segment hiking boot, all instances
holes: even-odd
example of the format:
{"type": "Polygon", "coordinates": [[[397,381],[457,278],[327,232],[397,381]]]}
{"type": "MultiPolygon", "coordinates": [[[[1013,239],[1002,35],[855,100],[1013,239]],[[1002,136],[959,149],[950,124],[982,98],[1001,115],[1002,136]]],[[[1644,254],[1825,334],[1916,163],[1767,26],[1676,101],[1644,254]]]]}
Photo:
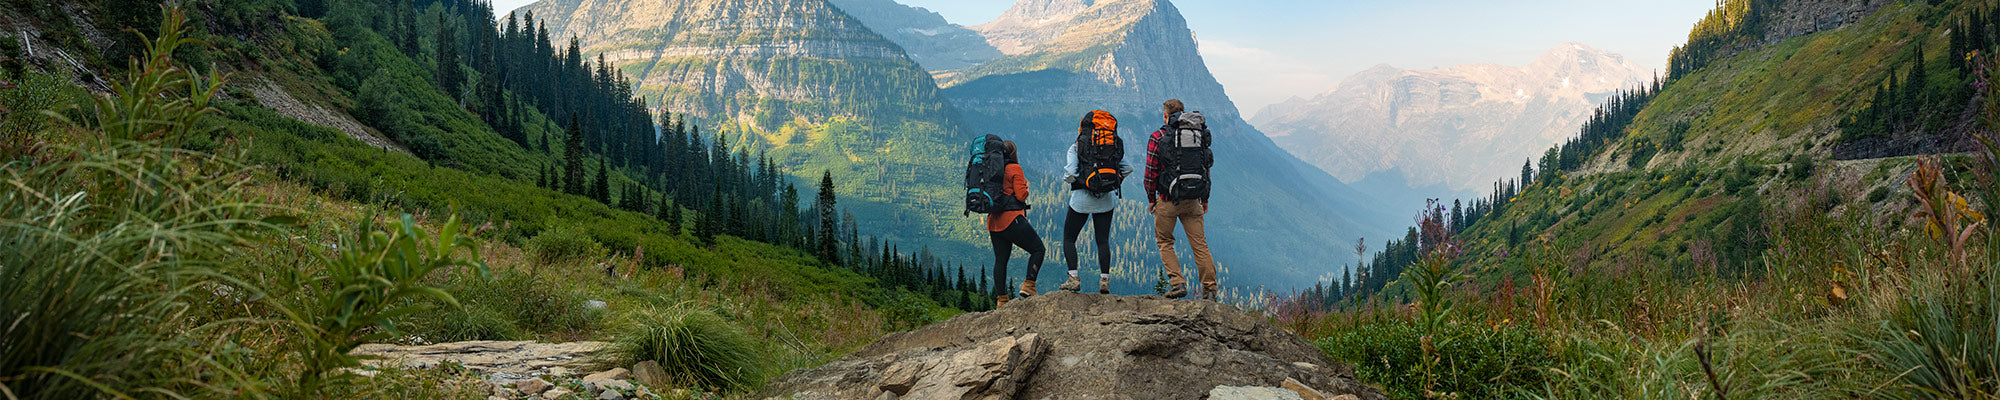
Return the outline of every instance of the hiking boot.
{"type": "Polygon", "coordinates": [[[1169,290],[1163,295],[1166,297],[1172,299],[1179,299],[1185,297],[1187,294],[1187,290],[1184,284],[1175,284],[1170,286],[1169,290]]]}
{"type": "Polygon", "coordinates": [[[1202,292],[1201,299],[1211,301],[1219,301],[1218,293],[1214,290],[1208,289],[1203,289],[1202,292]]]}
{"type": "Polygon", "coordinates": [[[1081,280],[1076,276],[1070,276],[1064,283],[1059,286],[1059,289],[1063,291],[1073,292],[1079,292],[1081,288],[1081,280]]]}
{"type": "Polygon", "coordinates": [[[1031,280],[1023,281],[1017,294],[1017,297],[1024,299],[1038,294],[1036,287],[1036,282],[1031,280]]]}
{"type": "Polygon", "coordinates": [[[995,309],[1004,306],[1010,301],[1010,296],[1004,294],[996,296],[996,302],[995,309]]]}
{"type": "Polygon", "coordinates": [[[1108,277],[1100,277],[1100,282],[1099,280],[1100,287],[1099,294],[1110,294],[1109,285],[1110,285],[1110,281],[1108,277]]]}

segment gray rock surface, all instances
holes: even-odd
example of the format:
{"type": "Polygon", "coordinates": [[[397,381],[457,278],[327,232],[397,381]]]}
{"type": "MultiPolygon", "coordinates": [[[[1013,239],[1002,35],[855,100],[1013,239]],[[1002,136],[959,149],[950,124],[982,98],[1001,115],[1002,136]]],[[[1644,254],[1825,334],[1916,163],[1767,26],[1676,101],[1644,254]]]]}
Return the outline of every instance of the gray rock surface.
{"type": "Polygon", "coordinates": [[[1326,360],[1320,351],[1296,336],[1228,306],[1202,301],[1170,300],[1156,296],[1116,296],[1062,292],[1018,300],[997,311],[967,314],[918,330],[892,334],[822,367],[789,372],[770,383],[756,398],[831,399],[915,398],[928,399],[1009,399],[1077,398],[1100,399],[1205,399],[1220,386],[1276,388],[1298,399],[1298,392],[1281,388],[1287,380],[1325,396],[1353,395],[1355,399],[1384,399],[1384,395],[1353,380],[1351,368],[1326,360]]]}
{"type": "Polygon", "coordinates": [[[529,341],[468,341],[419,346],[402,346],[382,344],[369,344],[358,347],[351,354],[378,358],[362,362],[367,366],[376,367],[397,363],[407,368],[431,368],[443,362],[455,362],[473,371],[491,375],[512,377],[508,382],[539,374],[546,374],[554,368],[574,369],[581,365],[588,365],[606,346],[602,342],[540,343],[529,341]]]}
{"type": "Polygon", "coordinates": [[[1210,391],[1207,399],[1212,400],[1303,400],[1299,393],[1285,388],[1250,386],[1241,387],[1233,386],[1218,386],[1210,391]]]}

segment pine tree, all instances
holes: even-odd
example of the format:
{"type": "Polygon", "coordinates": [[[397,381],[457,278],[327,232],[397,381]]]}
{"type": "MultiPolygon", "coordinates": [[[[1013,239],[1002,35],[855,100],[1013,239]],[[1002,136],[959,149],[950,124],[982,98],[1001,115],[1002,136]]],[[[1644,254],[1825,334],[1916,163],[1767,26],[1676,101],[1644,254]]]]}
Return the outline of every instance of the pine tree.
{"type": "Polygon", "coordinates": [[[715,242],[715,237],[721,229],[720,220],[721,205],[723,201],[720,191],[712,191],[709,206],[701,214],[697,222],[697,232],[700,243],[704,246],[713,246],[715,242]]]}
{"type": "Polygon", "coordinates": [[[599,202],[608,205],[613,205],[610,196],[609,178],[608,173],[609,169],[604,157],[599,157],[600,164],[597,170],[597,178],[593,181],[592,196],[599,202]]]}
{"type": "Polygon", "coordinates": [[[819,231],[817,235],[819,239],[819,254],[823,260],[832,263],[836,263],[839,256],[838,241],[839,230],[837,216],[837,201],[834,183],[829,171],[823,171],[817,199],[817,210],[819,214],[819,231]]]}
{"type": "Polygon", "coordinates": [[[566,173],[564,177],[564,193],[576,195],[584,195],[585,191],[582,152],[582,134],[580,121],[576,113],[572,112],[565,142],[564,154],[566,173]]]}
{"type": "Polygon", "coordinates": [[[461,86],[465,79],[465,75],[459,67],[459,53],[456,33],[453,24],[445,18],[445,14],[440,14],[436,31],[435,44],[437,53],[436,62],[436,79],[440,88],[444,89],[446,95],[455,100],[461,100],[461,86]]]}

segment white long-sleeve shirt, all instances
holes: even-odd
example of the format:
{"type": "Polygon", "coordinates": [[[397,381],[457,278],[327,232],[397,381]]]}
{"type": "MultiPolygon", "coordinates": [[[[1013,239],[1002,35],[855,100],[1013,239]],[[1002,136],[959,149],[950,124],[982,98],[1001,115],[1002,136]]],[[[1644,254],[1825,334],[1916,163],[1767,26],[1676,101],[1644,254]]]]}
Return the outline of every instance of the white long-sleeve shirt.
{"type": "MultiPolygon", "coordinates": [[[[1078,189],[1070,191],[1069,204],[1070,208],[1076,212],[1087,214],[1095,214],[1113,211],[1117,206],[1118,201],[1113,193],[1094,194],[1087,190],[1078,189]]],[[[1065,182],[1073,182],[1077,179],[1082,179],[1078,176],[1079,162],[1078,147],[1073,143],[1068,149],[1065,167],[1065,182]]],[[[1120,164],[1121,170],[1129,170],[1129,166],[1121,159],[1120,164]]]]}

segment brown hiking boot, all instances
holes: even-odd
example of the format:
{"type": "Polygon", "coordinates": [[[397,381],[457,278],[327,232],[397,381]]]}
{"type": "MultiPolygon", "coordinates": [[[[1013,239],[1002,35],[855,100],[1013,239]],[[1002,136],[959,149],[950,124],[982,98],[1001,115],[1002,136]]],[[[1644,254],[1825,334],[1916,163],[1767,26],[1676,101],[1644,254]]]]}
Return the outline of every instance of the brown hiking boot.
{"type": "Polygon", "coordinates": [[[1203,300],[1214,301],[1219,301],[1219,297],[1217,291],[1210,289],[1203,289],[1201,297],[1203,300]]]}
{"type": "Polygon", "coordinates": [[[1016,295],[1023,299],[1037,295],[1036,282],[1032,280],[1028,280],[1021,283],[1019,291],[1016,295]]]}
{"type": "Polygon", "coordinates": [[[1079,292],[1081,288],[1081,280],[1076,276],[1070,276],[1064,283],[1059,286],[1059,289],[1063,291],[1073,292],[1079,292]]]}
{"type": "Polygon", "coordinates": [[[1110,282],[1108,276],[1102,276],[1099,281],[1100,287],[1099,294],[1110,294],[1109,286],[1110,282]]]}
{"type": "Polygon", "coordinates": [[[1187,294],[1186,284],[1170,284],[1170,289],[1163,295],[1166,297],[1172,299],[1179,299],[1185,297],[1187,294]]]}
{"type": "Polygon", "coordinates": [[[994,308],[998,308],[1006,305],[1010,300],[1010,296],[1004,294],[996,296],[996,304],[994,308]]]}

